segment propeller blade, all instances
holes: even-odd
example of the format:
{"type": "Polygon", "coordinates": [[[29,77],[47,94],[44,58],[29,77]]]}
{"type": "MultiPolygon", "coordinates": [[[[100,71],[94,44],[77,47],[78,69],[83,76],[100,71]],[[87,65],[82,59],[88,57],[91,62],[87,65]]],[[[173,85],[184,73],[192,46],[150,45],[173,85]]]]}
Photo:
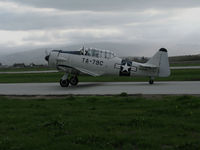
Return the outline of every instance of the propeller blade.
{"type": "Polygon", "coordinates": [[[48,63],[49,59],[49,55],[48,54],[45,58],[45,59],[48,63]]]}
{"type": "Polygon", "coordinates": [[[45,56],[46,54],[45,59],[48,63],[50,54],[47,49],[45,51],[45,56]]]}

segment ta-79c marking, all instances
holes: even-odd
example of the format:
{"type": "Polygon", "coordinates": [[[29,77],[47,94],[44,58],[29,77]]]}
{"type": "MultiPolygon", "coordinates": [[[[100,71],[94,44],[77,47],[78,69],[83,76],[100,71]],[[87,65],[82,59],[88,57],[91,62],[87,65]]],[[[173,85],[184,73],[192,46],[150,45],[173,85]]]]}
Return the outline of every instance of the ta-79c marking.
{"type": "Polygon", "coordinates": [[[82,58],[83,61],[82,62],[87,64],[91,63],[89,64],[93,64],[99,66],[103,66],[103,61],[98,60],[94,59],[82,58]]]}

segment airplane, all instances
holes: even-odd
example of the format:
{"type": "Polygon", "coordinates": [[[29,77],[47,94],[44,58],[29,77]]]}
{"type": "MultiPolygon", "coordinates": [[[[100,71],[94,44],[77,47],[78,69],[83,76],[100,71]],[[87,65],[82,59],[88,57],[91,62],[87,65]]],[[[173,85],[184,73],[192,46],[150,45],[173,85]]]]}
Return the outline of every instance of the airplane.
{"type": "Polygon", "coordinates": [[[45,59],[48,63],[48,66],[52,68],[58,68],[56,70],[66,72],[60,80],[60,87],[68,87],[69,85],[74,86],[78,85],[79,80],[77,75],[84,74],[90,75],[96,77],[104,75],[125,76],[140,76],[149,77],[149,84],[154,84],[155,77],[166,77],[170,76],[170,71],[167,48],[160,48],[158,52],[145,63],[140,63],[117,57],[116,54],[111,51],[107,50],[101,50],[93,48],[83,48],[76,51],[53,50],[48,54],[46,55],[45,59]]]}

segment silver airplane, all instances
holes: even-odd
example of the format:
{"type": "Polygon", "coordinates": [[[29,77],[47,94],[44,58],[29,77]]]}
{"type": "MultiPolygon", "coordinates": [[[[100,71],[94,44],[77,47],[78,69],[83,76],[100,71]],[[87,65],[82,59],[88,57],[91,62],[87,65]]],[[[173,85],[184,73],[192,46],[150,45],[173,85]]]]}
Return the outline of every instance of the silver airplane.
{"type": "Polygon", "coordinates": [[[75,86],[79,83],[78,75],[82,74],[86,74],[97,77],[104,75],[127,76],[140,76],[149,77],[149,84],[153,84],[155,77],[168,77],[170,74],[170,72],[167,49],[163,48],[159,49],[159,51],[145,63],[140,63],[117,57],[113,52],[105,50],[101,50],[90,48],[85,49],[84,46],[81,50],[77,51],[73,51],[53,50],[47,55],[46,55],[45,59],[48,63],[49,67],[56,68],[60,71],[65,72],[64,76],[60,79],[60,83],[61,87],[67,87],[70,85],[75,86]]]}

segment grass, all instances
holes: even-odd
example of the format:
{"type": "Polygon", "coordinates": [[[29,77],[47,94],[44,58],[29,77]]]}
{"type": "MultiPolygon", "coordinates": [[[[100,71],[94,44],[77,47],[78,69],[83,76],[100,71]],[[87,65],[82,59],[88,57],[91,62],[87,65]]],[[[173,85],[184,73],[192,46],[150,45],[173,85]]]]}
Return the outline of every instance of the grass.
{"type": "Polygon", "coordinates": [[[55,82],[59,81],[63,74],[64,73],[37,73],[31,74],[31,73],[29,74],[0,74],[0,83],[25,83],[29,82],[33,83],[48,82],[55,82]]]}
{"type": "Polygon", "coordinates": [[[156,80],[163,81],[200,81],[200,69],[183,69],[179,70],[171,70],[171,75],[169,77],[165,78],[159,78],[156,80]]]}
{"type": "MultiPolygon", "coordinates": [[[[23,83],[30,82],[34,83],[47,82],[58,82],[63,75],[65,73],[59,73],[61,72],[57,73],[47,73],[27,74],[0,74],[0,83],[23,83]]],[[[184,69],[182,70],[171,70],[171,76],[166,78],[156,78],[156,81],[199,81],[200,79],[200,69],[184,69]]],[[[84,76],[79,76],[79,80],[82,82],[114,82],[121,81],[125,82],[134,81],[147,81],[150,79],[147,77],[131,77],[105,76],[98,77],[84,76]]]]}
{"type": "Polygon", "coordinates": [[[69,150],[84,149],[101,149],[116,150],[120,149],[131,150],[133,149],[152,150],[162,149],[167,150],[175,149],[176,150],[195,150],[200,148],[200,97],[186,96],[151,97],[145,98],[141,96],[135,97],[131,97],[121,93],[121,96],[105,97],[77,97],[71,96],[64,98],[55,98],[45,99],[46,98],[25,99],[0,97],[0,149],[3,150],[46,150],[65,149],[69,150]]]}
{"type": "Polygon", "coordinates": [[[18,68],[8,67],[10,68],[0,68],[0,72],[14,72],[29,71],[41,71],[52,70],[52,68],[44,67],[32,67],[18,68]]]}
{"type": "Polygon", "coordinates": [[[200,63],[172,63],[171,62],[170,67],[180,67],[178,66],[183,67],[196,66],[200,66],[200,63]]]}

